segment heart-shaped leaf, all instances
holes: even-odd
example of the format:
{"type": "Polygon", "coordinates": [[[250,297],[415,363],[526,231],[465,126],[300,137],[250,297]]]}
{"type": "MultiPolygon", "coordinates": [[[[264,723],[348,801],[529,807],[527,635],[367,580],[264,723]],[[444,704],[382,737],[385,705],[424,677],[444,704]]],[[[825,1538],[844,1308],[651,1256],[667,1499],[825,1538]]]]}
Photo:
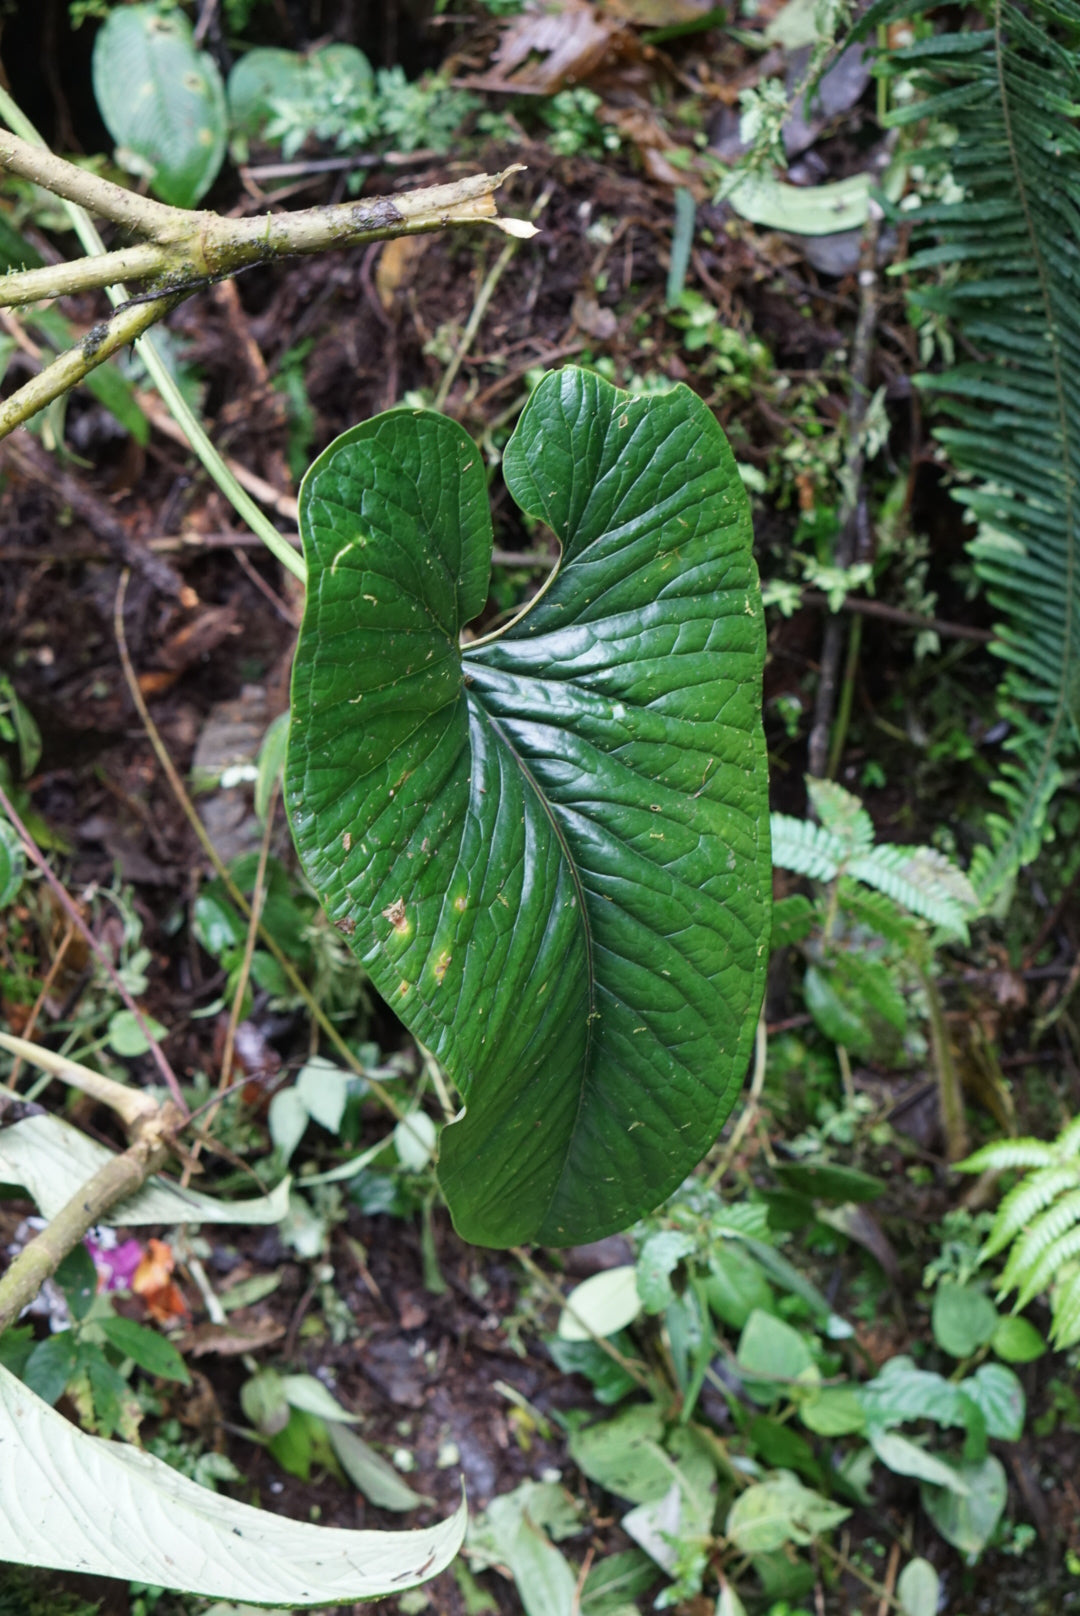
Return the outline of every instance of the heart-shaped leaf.
{"type": "Polygon", "coordinates": [[[465,1102],[465,1117],[442,1133],[439,1174],[459,1233],[479,1244],[580,1243],[625,1226],[672,1191],[714,1140],[744,1076],[766,965],[771,880],[760,691],[764,636],[746,501],[731,452],[711,412],[686,388],[634,399],[588,372],[568,368],[538,386],[504,455],[505,480],[518,505],[557,534],[563,559],[544,591],[506,631],[460,650],[459,634],[486,602],[493,543],[483,456],[460,427],[439,415],[398,409],[345,433],[311,466],[299,497],[310,588],[295,665],[286,798],[299,855],[328,912],[402,1020],[445,1065],[465,1102]]]}

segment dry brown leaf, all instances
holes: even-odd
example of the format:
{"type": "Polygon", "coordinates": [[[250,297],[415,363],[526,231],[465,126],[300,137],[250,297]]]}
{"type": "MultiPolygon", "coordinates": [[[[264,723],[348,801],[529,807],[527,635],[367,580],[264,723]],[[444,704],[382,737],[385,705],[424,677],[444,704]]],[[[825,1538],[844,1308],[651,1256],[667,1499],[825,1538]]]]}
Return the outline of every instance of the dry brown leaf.
{"type": "Polygon", "coordinates": [[[581,331],[600,341],[610,340],[615,334],[618,328],[618,320],[614,310],[599,305],[595,298],[580,292],[574,296],[572,307],[572,317],[575,324],[581,331]]]}
{"type": "Polygon", "coordinates": [[[203,1323],[184,1333],[177,1341],[178,1348],[186,1356],[199,1357],[212,1353],[223,1356],[236,1356],[256,1351],[281,1339],[286,1333],[285,1326],[270,1318],[248,1324],[231,1323],[224,1325],[203,1323]]]}
{"type": "Polygon", "coordinates": [[[718,9],[714,0],[607,0],[606,10],[638,26],[650,29],[668,28],[698,21],[718,9]]]}
{"type": "Polygon", "coordinates": [[[392,311],[396,298],[412,283],[417,265],[431,244],[432,237],[424,235],[394,237],[387,241],[380,252],[374,276],[376,291],[382,308],[388,313],[392,311]]]}
{"type": "Polygon", "coordinates": [[[622,138],[637,148],[647,175],[656,182],[673,188],[682,187],[690,190],[698,202],[704,201],[711,194],[709,185],[696,170],[696,163],[681,166],[688,149],[675,143],[661,120],[649,109],[642,107],[605,108],[602,114],[603,121],[617,129],[622,138]],[[678,164],[669,160],[672,153],[678,154],[680,160],[678,164]]]}
{"type": "Polygon", "coordinates": [[[612,51],[634,52],[637,44],[631,32],[618,17],[606,14],[582,0],[562,0],[562,4],[541,8],[538,4],[506,22],[487,75],[460,81],[475,87],[527,93],[553,94],[566,85],[582,81],[595,71],[612,51]]]}

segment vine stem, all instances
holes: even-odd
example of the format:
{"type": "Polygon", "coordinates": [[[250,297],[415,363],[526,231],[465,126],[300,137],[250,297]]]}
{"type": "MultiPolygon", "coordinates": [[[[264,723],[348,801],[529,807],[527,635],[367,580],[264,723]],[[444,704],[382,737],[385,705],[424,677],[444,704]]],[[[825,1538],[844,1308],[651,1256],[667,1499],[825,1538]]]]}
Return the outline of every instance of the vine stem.
{"type": "Polygon", "coordinates": [[[56,897],[69,921],[75,926],[101,964],[139,1028],[180,1113],[186,1116],[188,1110],[177,1079],[145,1017],[121,978],[107,952],[93,933],[64,887],[54,873],[16,811],[4,789],[0,785],[0,807],[11,823],[23,844],[27,855],[39,870],[56,897]]]}
{"type": "MultiPolygon", "coordinates": [[[[152,335],[144,328],[134,345],[152,381],[206,471],[248,526],[301,582],[306,582],[306,568],[302,557],[297,554],[248,495],[225,464],[180,391],[152,335]]],[[[85,208],[70,197],[58,192],[87,258],[109,257],[99,233],[85,208]]],[[[43,138],[7,92],[0,87],[0,115],[26,144],[56,163],[43,138]]],[[[125,302],[127,294],[123,284],[106,285],[106,294],[115,309],[125,302]]],[[[119,187],[110,187],[121,199],[130,197],[133,202],[148,203],[148,199],[138,198],[119,187]]],[[[147,211],[140,210],[140,217],[156,217],[160,204],[149,202],[147,211]]],[[[94,205],[90,191],[81,192],[94,205]]],[[[88,175],[98,185],[107,184],[88,175]]],[[[91,194],[100,201],[96,188],[91,194]]],[[[119,223],[115,210],[110,216],[119,223]]],[[[116,207],[125,205],[118,199],[116,207]]]]}
{"type": "Polygon", "coordinates": [[[25,1246],[0,1279],[0,1334],[14,1322],[66,1256],[113,1205],[135,1193],[169,1156],[166,1135],[175,1119],[169,1105],[137,1124],[134,1141],[127,1150],[109,1160],[88,1180],[84,1181],[47,1226],[25,1246]]]}
{"type": "MultiPolygon", "coordinates": [[[[228,872],[194,807],[150,713],[139,686],[128,648],[123,622],[123,606],[130,574],[125,568],[120,581],[114,606],[114,633],[127,686],[148,738],[172,792],[209,861],[242,915],[249,920],[253,909],[228,872]]],[[[301,997],[313,1019],[355,1076],[366,1077],[364,1068],[310,991],[261,919],[258,923],[258,936],[281,967],[294,991],[301,997]]],[[[372,1085],[372,1094],[398,1121],[404,1117],[403,1109],[393,1097],[377,1085],[372,1085]]]]}
{"type": "Polygon", "coordinates": [[[0,305],[102,286],[114,307],[129,306],[121,274],[158,278],[163,295],[136,306],[123,322],[124,337],[108,348],[86,341],[9,398],[0,412],[0,437],[77,382],[118,347],[132,340],[153,382],[209,475],[237,512],[283,566],[304,583],[307,571],[303,560],[238,483],[184,399],[148,327],[202,285],[268,259],[485,221],[522,240],[537,232],[529,221],[499,218],[493,194],[522,165],[392,197],[236,221],[207,212],[171,208],[106,181],[56,157],[11,96],[0,87],[0,115],[14,133],[0,136],[0,165],[38,183],[60,197],[88,259],[101,259],[97,266],[80,263],[0,276],[0,305]],[[141,248],[108,254],[87,209],[150,238],[141,248]]]}
{"type": "Polygon", "coordinates": [[[158,1105],[145,1091],[116,1082],[69,1058],[30,1041],[10,1034],[0,1033],[0,1046],[19,1059],[35,1066],[115,1110],[128,1128],[158,1113],[158,1105]]]}

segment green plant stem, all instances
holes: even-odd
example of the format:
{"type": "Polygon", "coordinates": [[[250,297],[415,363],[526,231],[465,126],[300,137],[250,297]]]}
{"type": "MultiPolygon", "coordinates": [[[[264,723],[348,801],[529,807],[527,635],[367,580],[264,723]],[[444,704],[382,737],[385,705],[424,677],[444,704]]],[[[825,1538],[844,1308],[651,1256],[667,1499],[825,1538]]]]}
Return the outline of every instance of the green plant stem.
{"type": "Polygon", "coordinates": [[[861,647],[863,620],[861,616],[854,615],[849,629],[847,650],[839,703],[831,740],[826,772],[828,779],[835,779],[839,768],[850,722],[855,681],[861,647]]]}
{"type": "Polygon", "coordinates": [[[942,1002],[935,983],[923,963],[909,954],[926,998],[940,1108],[946,1143],[946,1153],[950,1161],[958,1161],[967,1155],[969,1149],[961,1083],[952,1054],[942,1002]]]}
{"type": "Polygon", "coordinates": [[[59,397],[73,388],[115,353],[136,341],[154,324],[176,307],[180,298],[171,296],[122,304],[108,320],[93,328],[81,342],[58,357],[0,404],[0,438],[4,437],[59,397]]]}
{"type": "Polygon", "coordinates": [[[186,1115],[187,1109],[178,1081],[144,1015],[121,978],[108,954],[90,929],[80,912],[42,854],[4,790],[0,785],[0,808],[7,816],[23,844],[26,854],[41,873],[67,917],[76,928],[109,977],[126,1008],[130,1011],[181,1114],[186,1115]]]}
{"type": "Polygon", "coordinates": [[[157,1113],[157,1105],[146,1091],[118,1083],[67,1057],[22,1038],[0,1032],[0,1046],[23,1061],[36,1066],[44,1072],[91,1096],[117,1113],[128,1127],[157,1113]]]}
{"type": "MultiPolygon", "coordinates": [[[[129,574],[126,569],[121,578],[114,608],[114,630],[126,683],[157,759],[178,803],[209,861],[242,915],[250,920],[251,906],[230,875],[200,819],[155,725],[138,684],[128,649],[123,624],[123,606],[129,574]]],[[[281,967],[294,991],[301,997],[313,1019],[352,1072],[367,1079],[364,1068],[310,991],[273,936],[260,921],[257,935],[281,967]]],[[[370,1090],[380,1103],[399,1121],[404,1117],[403,1109],[394,1098],[375,1084],[370,1090]]]]}
{"type": "Polygon", "coordinates": [[[14,1322],[66,1256],[113,1205],[138,1191],[152,1173],[162,1166],[170,1153],[162,1135],[169,1118],[155,1107],[155,1118],[143,1120],[129,1149],[111,1159],[81,1186],[34,1240],[24,1247],[0,1280],[0,1333],[14,1322]]]}
{"type": "Polygon", "coordinates": [[[565,1298],[558,1286],[539,1266],[525,1248],[516,1246],[509,1250],[545,1293],[573,1318],[599,1348],[641,1387],[656,1397],[657,1391],[652,1378],[641,1366],[621,1353],[610,1341],[596,1333],[565,1298]]]}

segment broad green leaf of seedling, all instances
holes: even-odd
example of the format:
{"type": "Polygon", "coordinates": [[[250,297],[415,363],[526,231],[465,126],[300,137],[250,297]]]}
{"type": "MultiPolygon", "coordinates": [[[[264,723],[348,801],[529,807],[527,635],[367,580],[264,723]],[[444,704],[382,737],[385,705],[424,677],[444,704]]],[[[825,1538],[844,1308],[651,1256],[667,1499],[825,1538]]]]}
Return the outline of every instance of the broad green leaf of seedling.
{"type": "Polygon", "coordinates": [[[556,534],[562,560],[535,600],[505,630],[461,646],[461,634],[487,601],[493,540],[484,457],[460,426],[438,414],[399,408],[347,432],[316,460],[301,486],[300,522],[310,583],[294,671],[285,799],[301,861],[324,906],[391,1007],[445,1068],[464,1101],[464,1116],[441,1132],[438,1173],[459,1233],[477,1244],[575,1244],[624,1227],[669,1195],[710,1146],[733,1104],[746,1070],[767,960],[771,880],[760,687],[765,639],[746,497],[729,447],[710,410],[687,388],[634,398],[585,370],[549,374],[535,391],[503,456],[506,485],[520,508],[556,534]]]}

